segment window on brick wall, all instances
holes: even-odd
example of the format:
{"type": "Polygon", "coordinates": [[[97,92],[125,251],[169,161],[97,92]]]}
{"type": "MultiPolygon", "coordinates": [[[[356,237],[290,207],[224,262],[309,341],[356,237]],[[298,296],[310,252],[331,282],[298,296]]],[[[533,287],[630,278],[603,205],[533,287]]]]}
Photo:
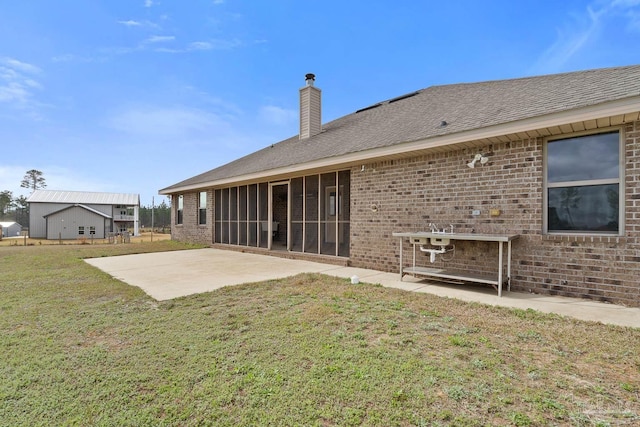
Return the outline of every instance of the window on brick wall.
{"type": "Polygon", "coordinates": [[[201,226],[206,224],[206,215],[207,197],[207,193],[205,192],[201,192],[199,193],[198,206],[198,222],[201,226]]]}
{"type": "Polygon", "coordinates": [[[584,135],[560,139],[548,140],[545,145],[546,166],[545,171],[545,191],[544,200],[546,207],[544,222],[545,233],[620,234],[623,230],[624,191],[622,142],[620,132],[616,130],[603,133],[584,135]]]}
{"type": "Polygon", "coordinates": [[[183,224],[183,216],[184,204],[183,195],[179,195],[177,196],[176,217],[176,224],[181,225],[179,224],[183,224]]]}

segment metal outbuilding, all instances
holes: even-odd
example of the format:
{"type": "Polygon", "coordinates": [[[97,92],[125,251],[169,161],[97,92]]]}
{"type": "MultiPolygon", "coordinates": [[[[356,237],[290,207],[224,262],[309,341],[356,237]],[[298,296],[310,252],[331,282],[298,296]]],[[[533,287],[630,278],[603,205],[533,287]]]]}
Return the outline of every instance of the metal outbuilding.
{"type": "Polygon", "coordinates": [[[22,229],[22,225],[16,222],[0,222],[0,228],[2,231],[2,238],[20,236],[22,229]]]}
{"type": "Polygon", "coordinates": [[[138,194],[92,192],[44,190],[36,190],[28,197],[30,221],[30,237],[52,239],[106,238],[109,233],[125,232],[132,228],[134,235],[139,235],[139,211],[140,201],[138,194]]]}

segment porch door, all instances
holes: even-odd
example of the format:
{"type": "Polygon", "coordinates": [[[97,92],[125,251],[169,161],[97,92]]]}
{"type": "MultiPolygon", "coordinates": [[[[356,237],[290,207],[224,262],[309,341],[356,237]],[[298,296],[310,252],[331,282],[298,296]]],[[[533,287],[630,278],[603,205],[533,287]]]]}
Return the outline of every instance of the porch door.
{"type": "Polygon", "coordinates": [[[289,250],[290,246],[290,201],[291,197],[289,181],[282,181],[269,184],[268,216],[269,220],[266,225],[269,250],[289,250]]]}
{"type": "Polygon", "coordinates": [[[336,240],[336,227],[339,203],[336,193],[336,186],[330,186],[325,188],[324,218],[323,218],[325,226],[325,243],[330,243],[335,244],[336,240]]]}
{"type": "Polygon", "coordinates": [[[325,208],[324,217],[325,224],[324,229],[324,239],[325,243],[330,243],[335,245],[337,236],[343,236],[343,224],[338,222],[338,218],[342,218],[343,212],[342,199],[343,187],[341,184],[339,193],[336,190],[336,185],[325,188],[324,196],[325,200],[324,205],[325,208]]]}

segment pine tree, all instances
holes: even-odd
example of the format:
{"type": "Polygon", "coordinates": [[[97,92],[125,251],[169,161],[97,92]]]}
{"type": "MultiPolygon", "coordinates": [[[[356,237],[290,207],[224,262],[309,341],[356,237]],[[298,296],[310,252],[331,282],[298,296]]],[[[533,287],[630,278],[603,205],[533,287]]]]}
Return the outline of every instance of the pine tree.
{"type": "Polygon", "coordinates": [[[22,181],[20,186],[23,188],[27,188],[33,191],[40,189],[46,188],[46,181],[44,177],[42,172],[38,170],[33,169],[28,171],[27,171],[22,181]]]}

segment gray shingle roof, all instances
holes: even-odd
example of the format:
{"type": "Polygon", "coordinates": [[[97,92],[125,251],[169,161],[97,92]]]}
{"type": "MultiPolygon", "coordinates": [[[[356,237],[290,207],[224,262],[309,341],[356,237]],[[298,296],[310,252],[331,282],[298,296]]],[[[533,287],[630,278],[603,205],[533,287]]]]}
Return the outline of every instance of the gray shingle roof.
{"type": "Polygon", "coordinates": [[[36,190],[27,198],[27,202],[56,203],[85,204],[125,205],[132,206],[139,205],[139,194],[133,194],[115,193],[93,192],[69,191],[43,190],[36,190]]]}
{"type": "Polygon", "coordinates": [[[383,102],[373,108],[367,108],[324,124],[322,133],[304,140],[299,140],[297,135],[214,169],[198,175],[161,190],[164,194],[186,186],[210,183],[220,180],[349,154],[483,128],[590,106],[632,97],[640,96],[640,65],[629,66],[505,80],[435,86],[417,91],[415,95],[383,102]],[[443,120],[447,122],[447,126],[439,126],[443,120]]]}

